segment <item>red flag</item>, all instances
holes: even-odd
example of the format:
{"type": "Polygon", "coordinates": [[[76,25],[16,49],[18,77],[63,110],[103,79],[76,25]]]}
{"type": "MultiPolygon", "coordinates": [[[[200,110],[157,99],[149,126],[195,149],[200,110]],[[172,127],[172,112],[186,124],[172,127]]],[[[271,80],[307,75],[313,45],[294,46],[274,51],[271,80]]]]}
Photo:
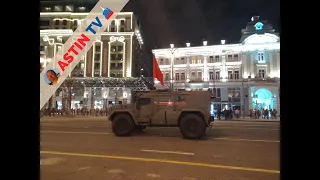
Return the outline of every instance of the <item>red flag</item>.
{"type": "Polygon", "coordinates": [[[153,78],[157,78],[156,79],[161,82],[159,83],[163,86],[164,86],[163,75],[161,71],[157,62],[156,58],[154,56],[153,67],[153,78]]]}

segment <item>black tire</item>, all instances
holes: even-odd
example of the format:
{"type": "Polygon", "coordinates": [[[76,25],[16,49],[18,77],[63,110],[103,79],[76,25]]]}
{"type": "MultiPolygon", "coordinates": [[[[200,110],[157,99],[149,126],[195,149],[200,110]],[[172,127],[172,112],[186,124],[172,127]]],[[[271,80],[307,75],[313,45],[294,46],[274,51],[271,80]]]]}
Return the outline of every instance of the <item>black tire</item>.
{"type": "Polygon", "coordinates": [[[203,119],[199,116],[195,114],[188,114],[184,116],[183,116],[180,122],[179,127],[183,138],[190,139],[198,139],[202,138],[205,134],[206,128],[207,127],[203,119]]]}
{"type": "Polygon", "coordinates": [[[112,127],[113,133],[117,136],[130,136],[133,131],[134,131],[135,127],[135,125],[132,119],[129,115],[125,114],[118,114],[120,115],[116,115],[116,116],[112,121],[112,127]]]}

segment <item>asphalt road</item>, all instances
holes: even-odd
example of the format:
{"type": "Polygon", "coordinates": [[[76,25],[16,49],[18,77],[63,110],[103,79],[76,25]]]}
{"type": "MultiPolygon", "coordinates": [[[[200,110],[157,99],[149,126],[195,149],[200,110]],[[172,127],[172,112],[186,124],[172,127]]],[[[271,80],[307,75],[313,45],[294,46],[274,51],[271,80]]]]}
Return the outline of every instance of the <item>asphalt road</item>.
{"type": "Polygon", "coordinates": [[[207,138],[197,141],[181,139],[179,128],[147,128],[145,132],[128,137],[117,137],[113,135],[109,123],[100,118],[90,119],[86,118],[66,119],[41,121],[41,161],[41,179],[46,180],[111,180],[115,179],[124,180],[147,180],[151,179],[172,180],[267,180],[280,179],[280,140],[279,122],[272,122],[216,121],[213,128],[207,130],[207,138]]]}

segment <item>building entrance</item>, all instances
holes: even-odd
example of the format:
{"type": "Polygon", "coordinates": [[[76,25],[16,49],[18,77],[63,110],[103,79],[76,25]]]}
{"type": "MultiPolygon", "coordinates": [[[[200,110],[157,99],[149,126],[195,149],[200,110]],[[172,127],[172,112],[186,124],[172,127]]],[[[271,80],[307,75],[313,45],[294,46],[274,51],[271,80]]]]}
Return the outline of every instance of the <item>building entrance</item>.
{"type": "Polygon", "coordinates": [[[253,94],[252,101],[252,108],[261,110],[264,109],[277,109],[276,98],[276,96],[271,93],[268,89],[262,88],[260,89],[259,89],[253,94]]]}

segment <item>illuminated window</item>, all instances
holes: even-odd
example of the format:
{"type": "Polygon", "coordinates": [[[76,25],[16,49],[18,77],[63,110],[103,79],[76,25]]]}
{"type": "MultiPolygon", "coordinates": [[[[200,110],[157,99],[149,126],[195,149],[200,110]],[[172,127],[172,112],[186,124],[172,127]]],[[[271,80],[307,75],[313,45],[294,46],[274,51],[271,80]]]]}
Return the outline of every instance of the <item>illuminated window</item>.
{"type": "Polygon", "coordinates": [[[74,7],[71,5],[67,5],[65,8],[65,9],[67,12],[71,12],[74,11],[74,7]]]}
{"type": "Polygon", "coordinates": [[[87,9],[84,7],[79,7],[78,10],[81,11],[85,11],[87,9]]]}
{"type": "Polygon", "coordinates": [[[196,80],[196,72],[192,72],[191,75],[190,80],[196,80]]]}
{"type": "Polygon", "coordinates": [[[175,64],[180,64],[179,60],[181,59],[177,58],[175,60],[175,64]]]}
{"type": "Polygon", "coordinates": [[[62,23],[62,25],[67,25],[67,20],[63,20],[62,23]]]}
{"type": "Polygon", "coordinates": [[[228,71],[228,79],[233,79],[233,72],[232,71],[228,71]]]}
{"type": "Polygon", "coordinates": [[[112,47],[111,45],[111,51],[114,52],[115,52],[117,48],[116,47],[114,44],[112,47]]]}
{"type": "Polygon", "coordinates": [[[59,12],[63,11],[62,10],[62,6],[58,5],[54,6],[54,11],[59,12]]]}
{"type": "Polygon", "coordinates": [[[261,69],[258,71],[258,74],[259,78],[264,78],[265,76],[265,70],[261,69]]]}
{"type": "Polygon", "coordinates": [[[209,72],[209,79],[212,80],[214,79],[214,72],[209,72]]]}
{"type": "Polygon", "coordinates": [[[175,73],[175,80],[179,80],[179,76],[180,74],[179,73],[175,73]]]}
{"type": "Polygon", "coordinates": [[[219,55],[216,55],[215,58],[215,62],[220,62],[220,58],[219,55]]]}
{"type": "Polygon", "coordinates": [[[233,61],[238,61],[238,54],[235,54],[233,58],[233,61]]]}
{"type": "Polygon", "coordinates": [[[181,73],[180,75],[180,79],[183,80],[187,79],[185,77],[185,73],[181,73]]]}
{"type": "Polygon", "coordinates": [[[180,61],[181,64],[185,64],[185,58],[181,58],[180,61]]]}
{"type": "Polygon", "coordinates": [[[202,72],[198,72],[197,75],[197,80],[200,80],[201,82],[202,78],[202,72]]]}
{"type": "Polygon", "coordinates": [[[258,52],[258,63],[265,63],[265,61],[264,52],[258,52]]]}
{"type": "Polygon", "coordinates": [[[209,62],[207,63],[214,63],[214,57],[213,56],[209,56],[209,62]]]}
{"type": "Polygon", "coordinates": [[[169,80],[170,78],[169,73],[165,73],[165,80],[169,80]]]}
{"type": "Polygon", "coordinates": [[[201,58],[198,57],[197,62],[197,64],[201,64],[202,62],[201,58]]]}
{"type": "Polygon", "coordinates": [[[239,79],[240,76],[239,71],[234,71],[234,79],[239,79]]]}
{"type": "Polygon", "coordinates": [[[123,47],[124,46],[121,45],[117,46],[117,48],[118,52],[122,52],[123,51],[123,47]]]}
{"type": "Polygon", "coordinates": [[[216,71],[215,74],[215,79],[220,79],[220,71],[216,71]]]}
{"type": "Polygon", "coordinates": [[[44,9],[46,12],[50,12],[51,11],[51,7],[45,7],[44,9]]]}
{"type": "Polygon", "coordinates": [[[163,59],[160,59],[160,65],[163,65],[164,63],[163,59]]]}

